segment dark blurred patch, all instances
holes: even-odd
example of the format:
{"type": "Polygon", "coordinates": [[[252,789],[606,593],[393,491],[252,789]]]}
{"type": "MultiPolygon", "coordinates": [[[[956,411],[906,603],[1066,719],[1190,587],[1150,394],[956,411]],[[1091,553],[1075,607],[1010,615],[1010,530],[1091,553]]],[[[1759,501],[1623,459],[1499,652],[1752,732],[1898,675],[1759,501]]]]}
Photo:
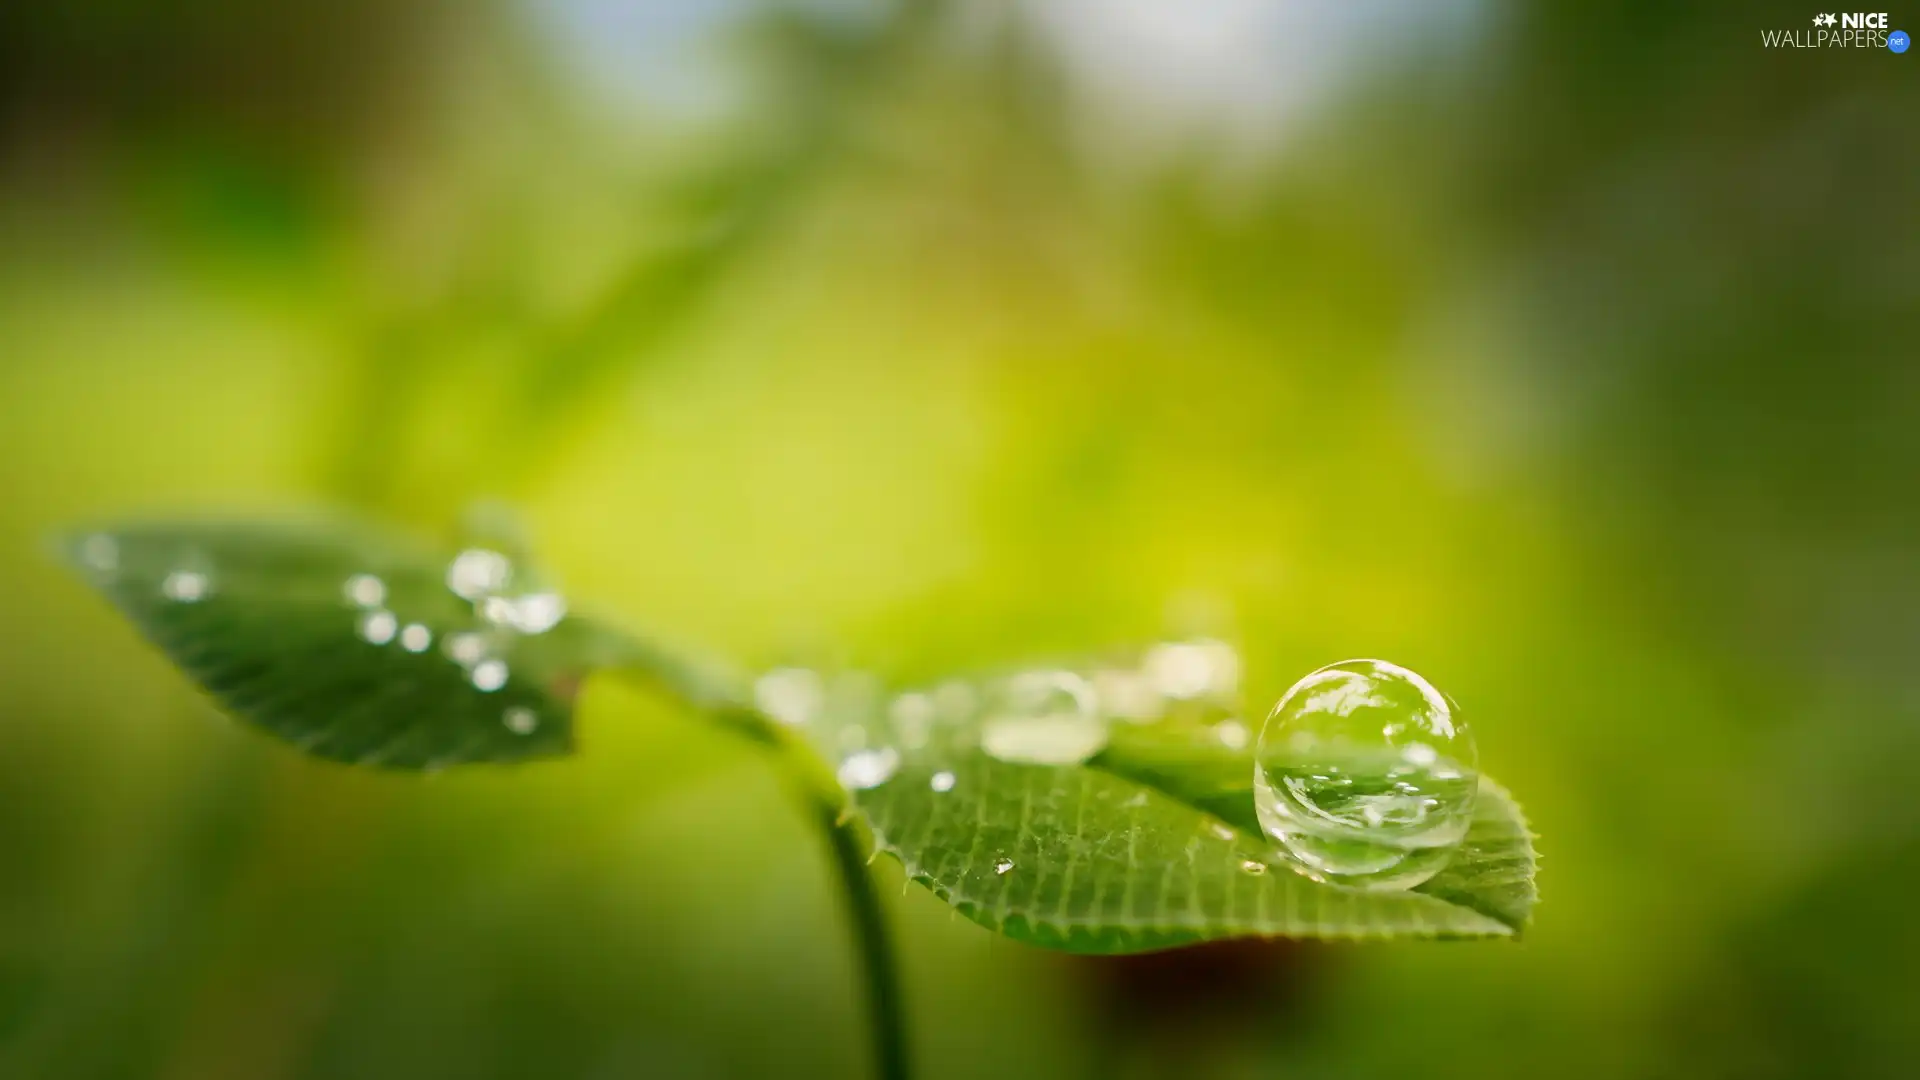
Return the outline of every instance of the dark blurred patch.
{"type": "Polygon", "coordinates": [[[1294,1030],[1310,1015],[1309,992],[1321,983],[1331,961],[1330,948],[1320,943],[1281,939],[1226,941],[1139,955],[1106,957],[1071,957],[1064,960],[1087,986],[1092,1019],[1102,1038],[1177,1043],[1208,1041],[1231,1033],[1258,1030],[1269,1034],[1294,1030]]]}
{"type": "Polygon", "coordinates": [[[408,64],[424,43],[433,5],[422,0],[295,0],[289,3],[253,4],[226,0],[85,0],[75,3],[0,5],[0,157],[61,155],[71,147],[98,139],[152,141],[185,135],[212,142],[244,145],[274,157],[308,161],[388,119],[406,87],[408,64]]]}

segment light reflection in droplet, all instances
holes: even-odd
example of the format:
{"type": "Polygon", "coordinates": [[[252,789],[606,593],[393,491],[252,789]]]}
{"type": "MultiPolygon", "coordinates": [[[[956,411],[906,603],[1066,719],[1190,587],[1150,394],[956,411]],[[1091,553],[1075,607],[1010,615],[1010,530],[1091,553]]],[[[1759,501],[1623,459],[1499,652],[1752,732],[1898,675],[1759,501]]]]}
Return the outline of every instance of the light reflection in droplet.
{"type": "Polygon", "coordinates": [[[818,673],[805,668],[789,667],[768,671],[755,681],[754,692],[756,706],[761,712],[786,725],[797,726],[805,724],[818,714],[824,700],[824,686],[818,673]]]}
{"type": "Polygon", "coordinates": [[[384,645],[393,640],[398,628],[398,621],[393,613],[382,610],[367,613],[360,620],[359,632],[362,638],[372,644],[384,645]]]}
{"type": "Polygon", "coordinates": [[[993,864],[993,870],[996,875],[1004,875],[1015,869],[1015,862],[1011,859],[1003,856],[996,859],[993,864]]]}
{"type": "Polygon", "coordinates": [[[1264,874],[1267,868],[1265,864],[1256,860],[1248,859],[1241,862],[1241,869],[1248,874],[1257,875],[1264,874]]]}
{"type": "Polygon", "coordinates": [[[456,594],[471,601],[478,601],[505,588],[512,577],[512,564],[506,555],[487,549],[475,548],[460,552],[449,566],[446,582],[449,589],[456,594]]]}
{"type": "Polygon", "coordinates": [[[930,786],[933,791],[943,793],[951,791],[956,783],[956,777],[954,773],[949,771],[942,771],[934,773],[930,780],[930,786]]]}
{"type": "Polygon", "coordinates": [[[523,706],[514,706],[504,711],[503,723],[513,733],[524,736],[532,733],[538,727],[539,719],[534,710],[523,706]]]}
{"type": "Polygon", "coordinates": [[[856,752],[843,760],[837,772],[838,781],[849,790],[867,790],[888,782],[898,769],[900,761],[898,752],[889,747],[856,752]]]}
{"type": "Polygon", "coordinates": [[[210,588],[209,578],[201,572],[190,570],[177,570],[167,575],[162,584],[162,592],[168,599],[181,603],[195,603],[205,598],[210,588]]]}
{"type": "Polygon", "coordinates": [[[402,648],[411,653],[423,653],[431,646],[432,634],[429,628],[422,624],[414,623],[408,625],[400,631],[399,640],[402,648]]]}
{"type": "Polygon", "coordinates": [[[363,608],[379,608],[384,602],[387,595],[386,586],[380,578],[370,574],[358,574],[348,578],[343,590],[349,602],[363,608]]]}
{"type": "Polygon", "coordinates": [[[507,665],[499,659],[487,659],[476,665],[471,672],[471,680],[475,688],[483,692],[497,691],[507,683],[509,673],[507,665]]]}

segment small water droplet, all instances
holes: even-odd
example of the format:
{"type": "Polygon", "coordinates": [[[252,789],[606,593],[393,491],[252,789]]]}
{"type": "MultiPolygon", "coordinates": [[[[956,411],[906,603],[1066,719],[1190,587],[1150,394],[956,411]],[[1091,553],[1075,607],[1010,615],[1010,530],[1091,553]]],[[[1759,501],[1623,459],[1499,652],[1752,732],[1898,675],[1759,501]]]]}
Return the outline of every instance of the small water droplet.
{"type": "Polygon", "coordinates": [[[891,779],[899,767],[900,759],[897,751],[889,747],[871,750],[862,750],[850,755],[842,761],[837,773],[840,783],[849,790],[865,790],[877,787],[891,779]]]}
{"type": "Polygon", "coordinates": [[[477,602],[504,589],[512,577],[512,565],[508,557],[496,551],[478,548],[461,551],[449,565],[446,582],[451,591],[465,599],[477,602]]]}
{"type": "Polygon", "coordinates": [[[1231,827],[1219,822],[1212,822],[1209,826],[1211,832],[1218,838],[1224,840],[1232,840],[1236,837],[1234,831],[1231,827]]]}
{"type": "Polygon", "coordinates": [[[485,659],[486,649],[485,639],[477,633],[457,633],[447,637],[444,642],[444,647],[448,656],[461,666],[471,668],[485,659]]]}
{"type": "Polygon", "coordinates": [[[165,597],[176,602],[189,604],[199,602],[205,598],[210,590],[210,580],[206,574],[192,570],[176,570],[167,575],[162,584],[162,592],[165,597]]]}
{"type": "Polygon", "coordinates": [[[956,783],[956,777],[954,773],[949,771],[942,771],[934,773],[930,780],[930,786],[933,791],[943,793],[951,791],[956,783]]]}
{"type": "Polygon", "coordinates": [[[79,550],[82,561],[90,568],[104,574],[110,574],[116,571],[119,565],[119,546],[113,537],[105,534],[89,535],[81,544],[79,550]]]}
{"type": "Polygon", "coordinates": [[[754,692],[756,706],[761,712],[786,725],[797,726],[810,722],[821,710],[824,700],[824,684],[818,673],[807,669],[788,667],[765,672],[755,683],[754,692]]]}
{"type": "Polygon", "coordinates": [[[381,610],[367,613],[360,620],[359,631],[362,638],[373,645],[384,645],[393,640],[398,630],[398,621],[393,613],[381,610]]]}
{"type": "Polygon", "coordinates": [[[1159,718],[1164,711],[1164,700],[1151,679],[1140,673],[1123,669],[1107,669],[1094,673],[1091,682],[1099,707],[1104,714],[1132,722],[1146,722],[1159,718]]]}
{"type": "Polygon", "coordinates": [[[1231,750],[1237,751],[1245,749],[1250,739],[1250,733],[1245,725],[1237,720],[1225,720],[1214,726],[1214,732],[1221,744],[1231,750]]]}
{"type": "Polygon", "coordinates": [[[1108,733],[1090,686],[1079,676],[1067,671],[1025,672],[1007,681],[993,715],[981,729],[981,746],[990,756],[1013,763],[1057,765],[1082,763],[1106,745],[1108,733]]]}
{"type": "Polygon", "coordinates": [[[503,723],[513,733],[524,736],[532,733],[537,728],[539,721],[538,714],[532,709],[522,706],[515,706],[507,709],[503,715],[503,723]]]}
{"type": "Polygon", "coordinates": [[[1241,869],[1248,874],[1257,875],[1264,874],[1267,868],[1265,864],[1256,860],[1248,859],[1241,862],[1241,869]]]}
{"type": "Polygon", "coordinates": [[[1229,697],[1238,688],[1239,660],[1237,652],[1228,644],[1213,640],[1198,640],[1189,642],[1169,642],[1156,646],[1147,653],[1143,665],[1147,676],[1162,695],[1173,699],[1188,700],[1206,697],[1229,697]]]}
{"type": "Polygon", "coordinates": [[[993,870],[996,875],[1004,875],[1015,869],[1015,862],[1011,859],[1003,856],[996,859],[993,864],[993,870]]]}
{"type": "Polygon", "coordinates": [[[567,607],[564,597],[555,592],[542,592],[522,596],[514,602],[510,624],[521,633],[532,635],[543,634],[553,629],[565,618],[567,607]]]}
{"type": "Polygon", "coordinates": [[[422,624],[414,623],[408,625],[400,631],[399,641],[403,649],[411,653],[423,653],[431,646],[432,634],[429,628],[422,624]]]}
{"type": "Polygon", "coordinates": [[[474,666],[471,673],[471,681],[475,688],[483,692],[493,692],[502,688],[508,680],[509,672],[507,665],[499,659],[487,659],[474,666]]]}
{"type": "Polygon", "coordinates": [[[964,681],[954,680],[943,684],[934,690],[933,696],[937,717],[940,722],[951,724],[961,723],[971,718],[978,706],[978,696],[973,687],[964,681]]]}
{"type": "Polygon", "coordinates": [[[381,607],[386,598],[388,592],[385,584],[379,577],[369,574],[356,574],[348,579],[343,590],[348,601],[356,606],[369,609],[381,607]]]}
{"type": "Polygon", "coordinates": [[[913,692],[900,695],[890,706],[889,716],[902,745],[911,750],[926,746],[936,714],[936,707],[932,697],[925,693],[913,692]]]}
{"type": "Polygon", "coordinates": [[[1383,661],[1358,659],[1320,668],[1292,687],[1266,721],[1256,749],[1255,810],[1264,831],[1278,844],[1277,854],[1291,867],[1312,879],[1373,889],[1406,889],[1432,878],[1453,857],[1471,822],[1477,786],[1476,754],[1471,735],[1449,701],[1415,672],[1383,661]]]}

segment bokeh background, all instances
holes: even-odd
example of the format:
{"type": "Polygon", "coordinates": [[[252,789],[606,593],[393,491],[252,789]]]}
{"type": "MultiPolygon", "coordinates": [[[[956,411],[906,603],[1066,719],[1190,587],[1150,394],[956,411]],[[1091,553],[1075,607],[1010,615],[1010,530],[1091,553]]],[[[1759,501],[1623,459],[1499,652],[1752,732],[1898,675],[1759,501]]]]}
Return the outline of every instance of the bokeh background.
{"type": "Polygon", "coordinates": [[[1920,788],[1920,148],[1920,59],[1879,49],[1763,50],[1759,31],[1808,25],[1804,5],[1184,1],[312,0],[85,0],[0,7],[0,888],[0,1075],[9,1078],[565,1078],[862,1075],[868,1063],[852,963],[819,847],[757,756],[633,691],[589,687],[577,760],[419,780],[317,764],[226,722],[45,552],[52,529],[99,518],[343,504],[435,530],[480,495],[519,503],[557,574],[585,604],[746,663],[849,662],[904,679],[1202,631],[1241,642],[1254,708],[1322,662],[1378,654],[1419,669],[1465,704],[1487,768],[1521,796],[1543,836],[1542,905],[1521,944],[1231,948],[1126,963],[1075,960],[992,938],[917,890],[890,901],[906,954],[915,1050],[926,1076],[1912,1076],[1920,1050],[1920,788]]]}

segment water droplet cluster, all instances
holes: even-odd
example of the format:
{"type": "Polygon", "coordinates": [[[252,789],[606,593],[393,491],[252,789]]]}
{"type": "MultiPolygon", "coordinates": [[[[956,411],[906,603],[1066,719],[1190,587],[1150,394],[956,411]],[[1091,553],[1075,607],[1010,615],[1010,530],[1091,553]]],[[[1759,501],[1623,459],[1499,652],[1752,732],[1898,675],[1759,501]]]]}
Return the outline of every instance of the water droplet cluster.
{"type": "Polygon", "coordinates": [[[1283,863],[1315,880],[1379,890],[1412,888],[1436,875],[1451,859],[1471,823],[1477,789],[1477,756],[1470,732],[1449,700],[1417,673],[1381,660],[1353,660],[1322,667],[1303,678],[1286,693],[1265,723],[1255,749],[1254,795],[1256,815],[1283,863]]]}

